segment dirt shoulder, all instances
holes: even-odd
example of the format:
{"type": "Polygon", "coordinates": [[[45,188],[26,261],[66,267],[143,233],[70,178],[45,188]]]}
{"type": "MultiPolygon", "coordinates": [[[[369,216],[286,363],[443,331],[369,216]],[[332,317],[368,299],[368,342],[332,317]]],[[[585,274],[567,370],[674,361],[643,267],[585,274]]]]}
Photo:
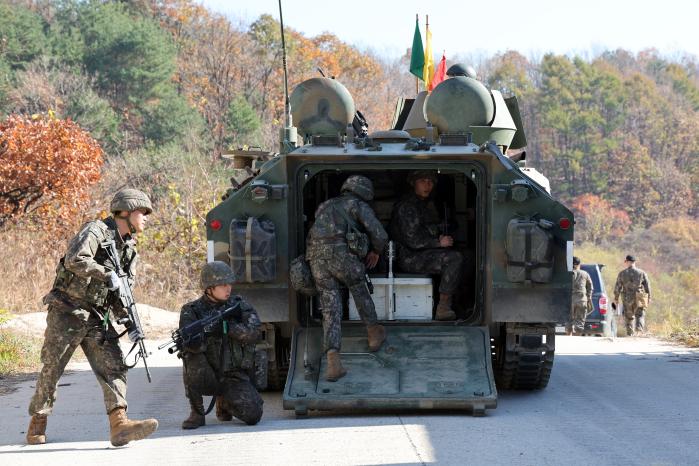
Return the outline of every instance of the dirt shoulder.
{"type": "MultiPolygon", "coordinates": [[[[158,339],[168,337],[172,331],[178,327],[179,317],[179,312],[175,312],[150,306],[146,304],[137,304],[138,308],[139,316],[147,338],[152,339],[158,339]]],[[[0,325],[0,329],[5,329],[19,335],[30,335],[36,338],[42,338],[46,327],[46,311],[40,311],[18,315],[0,325]]]]}
{"type": "MultiPolygon", "coordinates": [[[[31,312],[15,316],[0,325],[0,374],[0,396],[15,391],[16,386],[26,381],[36,379],[37,373],[41,366],[39,356],[45,330],[47,311],[31,312]]],[[[168,338],[172,331],[177,328],[179,320],[179,313],[166,310],[143,304],[138,304],[139,314],[147,339],[152,340],[158,340],[168,338]]],[[[74,364],[84,362],[86,357],[78,347],[67,368],[66,373],[70,372],[74,364]]]]}

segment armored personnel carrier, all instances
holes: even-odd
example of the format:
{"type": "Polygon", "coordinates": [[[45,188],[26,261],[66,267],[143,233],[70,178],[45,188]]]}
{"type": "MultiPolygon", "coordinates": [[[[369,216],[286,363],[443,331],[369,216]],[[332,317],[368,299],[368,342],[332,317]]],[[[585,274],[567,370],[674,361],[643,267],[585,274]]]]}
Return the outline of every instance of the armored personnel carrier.
{"type": "Polygon", "coordinates": [[[546,177],[521,163],[526,142],[516,99],[486,88],[480,81],[458,68],[432,91],[398,101],[392,128],[367,134],[348,90],[337,80],[320,77],[304,81],[291,93],[290,106],[296,127],[283,128],[281,153],[264,162],[244,184],[230,188],[223,201],[207,214],[208,260],[228,261],[239,279],[234,288],[256,307],[264,324],[265,338],[258,348],[257,373],[259,386],[283,388],[283,406],[305,416],[309,410],[368,409],[461,409],[480,415],[497,406],[497,389],[541,389],[547,385],[554,361],[556,323],[566,320],[570,310],[573,227],[573,213],[549,194],[546,177]],[[368,352],[365,327],[359,319],[352,299],[346,294],[343,318],[342,359],[349,375],[334,383],[323,379],[326,362],[322,349],[321,314],[317,298],[298,293],[289,285],[290,262],[304,252],[317,205],[338,194],[345,178],[358,173],[372,179],[376,191],[372,207],[386,226],[394,204],[411,189],[405,178],[417,169],[434,170],[439,178],[432,199],[467,263],[460,294],[454,305],[458,319],[452,323],[433,320],[439,276],[402,274],[388,250],[370,276],[374,286],[373,296],[379,318],[387,328],[387,340],[378,353],[368,352]]]}

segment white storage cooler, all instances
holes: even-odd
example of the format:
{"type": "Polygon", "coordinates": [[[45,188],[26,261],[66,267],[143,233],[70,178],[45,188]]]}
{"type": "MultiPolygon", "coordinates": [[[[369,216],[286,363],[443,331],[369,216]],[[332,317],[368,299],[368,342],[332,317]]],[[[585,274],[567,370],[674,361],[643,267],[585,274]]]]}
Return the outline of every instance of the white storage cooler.
{"type": "MultiPolygon", "coordinates": [[[[390,312],[389,301],[387,294],[390,278],[370,278],[374,288],[374,292],[371,296],[374,302],[378,319],[383,320],[431,320],[433,304],[432,293],[432,277],[399,277],[393,278],[394,303],[395,313],[390,312]]],[[[349,304],[349,320],[360,320],[354,300],[350,293],[349,304]]]]}

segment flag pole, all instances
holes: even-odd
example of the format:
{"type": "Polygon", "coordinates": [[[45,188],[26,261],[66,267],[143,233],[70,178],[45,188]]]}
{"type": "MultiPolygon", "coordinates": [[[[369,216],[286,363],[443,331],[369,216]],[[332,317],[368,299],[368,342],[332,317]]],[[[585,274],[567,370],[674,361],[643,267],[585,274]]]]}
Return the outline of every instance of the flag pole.
{"type": "MultiPolygon", "coordinates": [[[[426,15],[425,40],[426,39],[425,45],[427,44],[429,27],[429,16],[427,13],[426,15]]],[[[426,80],[425,83],[425,90],[429,92],[429,88],[430,82],[429,84],[426,80]]],[[[423,66],[423,70],[427,63],[427,55],[425,55],[425,63],[423,66]]]]}
{"type": "MultiPolygon", "coordinates": [[[[415,79],[416,83],[416,96],[419,92],[419,79],[416,75],[415,79]]],[[[416,22],[420,23],[419,22],[419,16],[416,12],[416,22]]],[[[411,51],[411,54],[415,52],[413,51],[411,51]]]]}

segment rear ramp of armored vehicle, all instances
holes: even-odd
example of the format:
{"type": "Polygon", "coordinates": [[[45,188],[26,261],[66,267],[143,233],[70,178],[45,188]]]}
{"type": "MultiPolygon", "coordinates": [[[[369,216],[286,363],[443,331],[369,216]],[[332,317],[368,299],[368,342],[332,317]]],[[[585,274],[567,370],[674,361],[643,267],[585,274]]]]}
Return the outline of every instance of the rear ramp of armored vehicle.
{"type": "Polygon", "coordinates": [[[308,410],[342,410],[346,409],[395,410],[429,409],[463,410],[480,416],[497,405],[497,393],[491,365],[491,346],[488,328],[447,325],[416,325],[407,323],[386,325],[387,338],[380,350],[374,353],[368,351],[366,327],[360,324],[343,324],[341,360],[348,374],[336,382],[325,381],[327,360],[322,350],[322,329],[318,327],[297,328],[292,341],[290,366],[283,397],[283,406],[301,416],[307,414],[308,410]]]}

